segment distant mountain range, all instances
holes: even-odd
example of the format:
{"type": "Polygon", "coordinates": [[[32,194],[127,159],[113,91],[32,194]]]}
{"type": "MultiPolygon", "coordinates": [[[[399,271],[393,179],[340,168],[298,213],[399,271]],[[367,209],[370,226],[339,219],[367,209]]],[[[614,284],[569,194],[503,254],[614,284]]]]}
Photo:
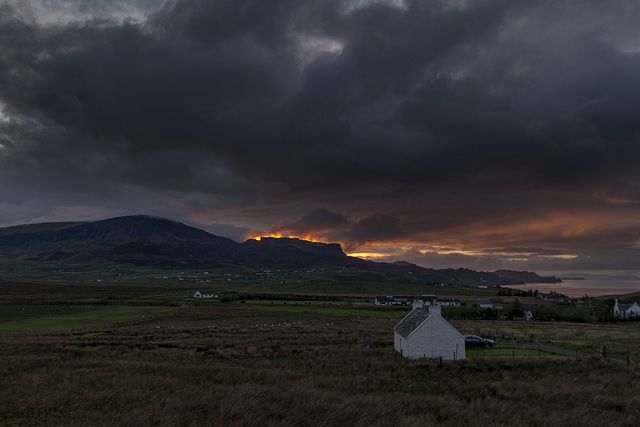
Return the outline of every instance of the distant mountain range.
{"type": "Polygon", "coordinates": [[[541,276],[533,272],[525,271],[502,270],[498,270],[493,272],[500,277],[508,278],[521,281],[525,283],[559,283],[563,281],[561,279],[554,276],[541,276]]]}
{"type": "Polygon", "coordinates": [[[628,280],[635,281],[640,280],[640,276],[636,275],[624,274],[601,274],[579,273],[566,273],[559,276],[562,280],[628,280]]]}
{"type": "Polygon", "coordinates": [[[349,269],[356,273],[349,275],[349,281],[363,281],[405,283],[426,283],[507,285],[525,282],[511,275],[503,276],[488,272],[479,272],[467,269],[437,269],[424,268],[407,262],[385,263],[369,261],[346,255],[339,244],[329,244],[306,241],[294,238],[265,238],[239,243],[178,222],[151,216],[125,216],[98,221],[81,222],[44,223],[0,228],[0,266],[12,266],[12,271],[28,271],[39,268],[52,269],[81,264],[85,267],[93,265],[124,265],[165,269],[222,269],[226,271],[254,269],[303,269],[314,268],[349,269]]]}

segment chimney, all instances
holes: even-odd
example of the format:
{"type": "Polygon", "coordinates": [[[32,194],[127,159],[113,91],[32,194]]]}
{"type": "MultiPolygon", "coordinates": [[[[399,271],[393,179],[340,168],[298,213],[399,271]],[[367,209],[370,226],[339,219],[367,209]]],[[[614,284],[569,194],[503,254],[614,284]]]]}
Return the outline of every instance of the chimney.
{"type": "Polygon", "coordinates": [[[437,300],[438,299],[434,299],[431,306],[429,308],[429,313],[432,315],[436,315],[441,316],[441,308],[438,303],[437,300]]]}
{"type": "Polygon", "coordinates": [[[412,304],[413,309],[420,308],[424,307],[423,306],[423,301],[417,297],[416,298],[415,296],[414,301],[412,304]]]}

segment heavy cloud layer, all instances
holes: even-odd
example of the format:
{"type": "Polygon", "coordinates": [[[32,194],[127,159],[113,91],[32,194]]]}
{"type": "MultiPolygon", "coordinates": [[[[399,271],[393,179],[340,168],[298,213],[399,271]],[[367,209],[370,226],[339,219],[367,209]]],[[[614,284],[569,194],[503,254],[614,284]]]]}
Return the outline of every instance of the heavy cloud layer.
{"type": "Polygon", "coordinates": [[[402,257],[427,265],[561,269],[640,269],[640,65],[639,4],[634,1],[553,1],[519,2],[492,0],[387,1],[323,0],[209,0],[84,2],[81,10],[72,1],[49,2],[10,1],[0,5],[0,223],[6,225],[43,220],[94,218],[126,213],[151,213],[199,224],[236,239],[267,232],[341,242],[351,252],[371,251],[390,260],[402,257]]]}

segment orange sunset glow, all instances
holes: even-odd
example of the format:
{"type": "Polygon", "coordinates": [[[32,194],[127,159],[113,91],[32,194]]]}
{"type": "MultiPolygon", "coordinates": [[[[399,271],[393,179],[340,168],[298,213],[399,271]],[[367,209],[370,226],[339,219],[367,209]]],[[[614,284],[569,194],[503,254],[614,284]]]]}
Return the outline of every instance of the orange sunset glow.
{"type": "Polygon", "coordinates": [[[258,234],[250,235],[247,239],[253,239],[259,241],[264,238],[291,238],[303,240],[320,243],[332,243],[325,240],[319,239],[312,235],[305,235],[301,236],[287,235],[278,233],[276,234],[258,234]]]}

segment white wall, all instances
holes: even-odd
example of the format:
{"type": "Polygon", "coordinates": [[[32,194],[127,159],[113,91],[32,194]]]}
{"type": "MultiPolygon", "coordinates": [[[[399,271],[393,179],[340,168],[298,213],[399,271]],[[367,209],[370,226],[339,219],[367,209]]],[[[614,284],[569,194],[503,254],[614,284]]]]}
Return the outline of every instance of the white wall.
{"type": "Polygon", "coordinates": [[[455,360],[466,359],[464,337],[439,314],[440,307],[437,307],[437,312],[432,306],[432,315],[415,330],[410,334],[408,338],[404,338],[395,332],[394,337],[394,348],[404,356],[412,359],[427,358],[437,358],[441,357],[446,360],[455,360]]]}

